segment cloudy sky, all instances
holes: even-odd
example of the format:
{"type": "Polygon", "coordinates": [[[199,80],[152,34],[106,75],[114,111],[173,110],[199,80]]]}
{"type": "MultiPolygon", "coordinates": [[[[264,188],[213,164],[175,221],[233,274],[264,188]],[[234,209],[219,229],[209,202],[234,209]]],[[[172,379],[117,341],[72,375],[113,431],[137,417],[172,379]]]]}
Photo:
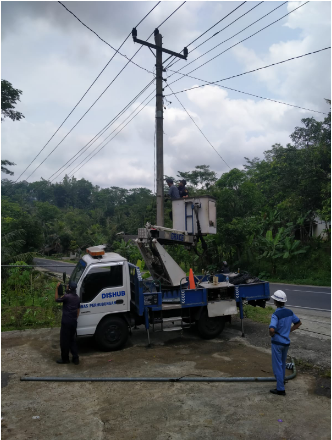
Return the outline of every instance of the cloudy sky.
{"type": "MultiPolygon", "coordinates": [[[[17,107],[26,117],[18,123],[7,119],[1,125],[2,158],[15,162],[13,181],[17,179],[59,127],[114,54],[113,50],[79,22],[57,2],[2,2],[1,7],[2,37],[2,77],[24,92],[17,107]]],[[[188,61],[180,60],[163,74],[174,92],[204,84],[200,79],[212,82],[330,46],[331,32],[330,26],[331,2],[243,2],[192,2],[188,1],[160,27],[164,47],[178,52],[238,6],[241,6],[189,47],[188,61]],[[256,35],[237,45],[193,72],[194,79],[171,72],[181,69],[181,73],[187,73],[301,5],[299,9],[256,35]],[[187,67],[185,65],[219,44],[220,45],[187,67]],[[218,31],[222,31],[199,47],[195,47],[218,31]]],[[[154,127],[155,103],[154,98],[126,127],[83,167],[77,166],[90,154],[95,153],[113,137],[135,113],[127,118],[135,109],[139,109],[153,97],[154,83],[149,87],[109,129],[93,143],[88,144],[153,78],[152,74],[130,63],[62,143],[56,147],[126,64],[126,58],[117,54],[58,132],[19,180],[37,181],[41,178],[60,181],[66,173],[77,178],[84,178],[101,187],[116,186],[128,188],[144,186],[154,190],[154,127]],[[84,146],[83,154],[71,165],[71,160],[84,146]],[[69,160],[68,166],[57,172],[69,160]],[[55,147],[54,152],[41,164],[55,147]]],[[[241,168],[246,158],[260,157],[275,143],[288,144],[289,136],[302,118],[313,117],[321,121],[326,115],[295,108],[253,97],[213,85],[208,86],[177,94],[179,99],[225,162],[218,155],[207,142],[174,96],[168,96],[164,116],[164,174],[176,176],[178,171],[191,171],[196,165],[207,164],[219,175],[235,167],[241,168]]],[[[327,113],[330,108],[323,99],[331,96],[330,83],[331,50],[325,51],[225,81],[220,85],[268,98],[327,113]]],[[[133,28],[157,2],[78,2],[64,2],[66,7],[113,47],[118,48],[133,28]]],[[[162,1],[138,27],[138,38],[145,40],[157,26],[182,3],[162,1]]],[[[156,61],[147,47],[143,47],[133,60],[152,73],[156,61]]],[[[121,49],[121,54],[131,57],[139,47],[130,37],[121,49]]],[[[165,88],[165,95],[171,94],[170,88],[165,88]]]]}

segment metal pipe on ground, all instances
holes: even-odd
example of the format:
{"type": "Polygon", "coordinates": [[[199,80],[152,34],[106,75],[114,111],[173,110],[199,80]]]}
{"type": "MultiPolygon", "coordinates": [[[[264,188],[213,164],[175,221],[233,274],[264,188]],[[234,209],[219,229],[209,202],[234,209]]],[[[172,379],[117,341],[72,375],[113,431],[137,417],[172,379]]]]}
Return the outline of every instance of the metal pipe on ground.
{"type": "MultiPolygon", "coordinates": [[[[106,377],[102,378],[94,377],[26,377],[20,377],[20,381],[35,381],[39,382],[43,381],[48,382],[274,382],[276,381],[275,377],[188,377],[184,376],[179,378],[151,377],[106,377]]],[[[290,380],[296,377],[296,367],[293,359],[292,358],[293,368],[293,373],[290,375],[285,377],[285,380],[290,380]]]]}

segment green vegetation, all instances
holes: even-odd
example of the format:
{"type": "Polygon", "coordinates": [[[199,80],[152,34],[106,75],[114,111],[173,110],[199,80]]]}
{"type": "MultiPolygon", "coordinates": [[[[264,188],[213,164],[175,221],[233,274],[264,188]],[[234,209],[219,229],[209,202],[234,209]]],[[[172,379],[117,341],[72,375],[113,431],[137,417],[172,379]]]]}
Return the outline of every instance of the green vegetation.
{"type": "MultiPolygon", "coordinates": [[[[2,331],[28,328],[51,327],[60,325],[61,315],[61,305],[54,302],[54,294],[56,285],[59,280],[48,274],[34,270],[29,267],[13,267],[3,271],[3,275],[1,301],[1,326],[2,331]]],[[[14,263],[20,265],[26,265],[21,261],[14,263]]]]}
{"type": "MultiPolygon", "coordinates": [[[[223,260],[227,260],[231,268],[245,270],[266,280],[303,284],[330,285],[330,228],[331,212],[330,208],[331,188],[330,115],[322,123],[312,118],[303,119],[300,127],[296,127],[290,138],[291,142],[285,146],[276,144],[266,151],[263,159],[247,159],[243,170],[233,169],[219,176],[205,165],[200,165],[189,171],[178,171],[178,177],[186,179],[190,195],[209,194],[217,199],[217,235],[205,237],[206,249],[199,242],[196,254],[178,246],[168,248],[170,253],[187,273],[190,267],[198,274],[203,269],[210,271],[219,271],[223,260]],[[312,234],[318,218],[325,223],[325,233],[321,236],[313,239],[312,234]]],[[[108,243],[108,250],[118,252],[134,263],[141,257],[134,245],[122,240],[120,232],[136,236],[138,228],[148,223],[156,224],[156,196],[146,188],[125,189],[117,187],[101,188],[84,179],[79,180],[65,176],[62,182],[53,184],[43,179],[36,182],[13,182],[7,179],[2,180],[2,238],[6,253],[5,261],[12,262],[18,259],[26,261],[36,252],[48,256],[57,255],[67,256],[71,253],[83,254],[88,246],[108,243]]],[[[171,205],[168,201],[165,208],[165,226],[171,227],[169,216],[171,205]]]]}
{"type": "Polygon", "coordinates": [[[253,321],[262,323],[269,324],[271,320],[271,317],[275,310],[273,307],[265,307],[267,308],[256,307],[249,305],[245,305],[243,306],[244,316],[247,318],[252,320],[253,321]]]}

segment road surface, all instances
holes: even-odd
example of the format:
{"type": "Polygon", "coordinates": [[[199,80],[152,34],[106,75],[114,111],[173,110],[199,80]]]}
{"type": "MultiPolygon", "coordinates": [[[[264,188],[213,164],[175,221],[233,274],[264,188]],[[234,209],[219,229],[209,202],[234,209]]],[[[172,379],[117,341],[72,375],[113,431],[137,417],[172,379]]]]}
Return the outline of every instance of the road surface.
{"type": "Polygon", "coordinates": [[[271,296],[276,290],[282,290],[286,293],[287,297],[287,307],[297,307],[307,309],[330,312],[331,310],[331,287],[305,286],[284,284],[270,283],[270,292],[271,296]]]}
{"type": "MultiPolygon", "coordinates": [[[[287,303],[287,307],[296,307],[327,312],[331,312],[331,288],[329,287],[307,286],[270,283],[270,291],[271,295],[278,289],[285,291],[288,300],[287,303]]],[[[66,272],[68,276],[71,274],[76,264],[72,264],[65,262],[58,261],[39,258],[34,258],[34,263],[40,267],[49,266],[47,269],[53,272],[60,272],[58,273],[66,272]]]]}
{"type": "Polygon", "coordinates": [[[73,271],[73,270],[76,265],[76,263],[70,264],[70,263],[53,260],[46,259],[40,258],[34,258],[33,261],[35,265],[39,267],[43,267],[48,266],[47,268],[50,272],[54,272],[61,273],[66,272],[66,273],[69,277],[73,271]]]}

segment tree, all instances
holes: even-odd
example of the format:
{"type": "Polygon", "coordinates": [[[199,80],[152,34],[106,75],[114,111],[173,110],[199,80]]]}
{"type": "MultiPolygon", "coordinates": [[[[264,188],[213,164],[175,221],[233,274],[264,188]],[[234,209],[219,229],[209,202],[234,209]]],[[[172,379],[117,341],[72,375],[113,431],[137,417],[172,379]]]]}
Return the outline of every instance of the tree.
{"type": "Polygon", "coordinates": [[[9,166],[13,166],[16,165],[15,163],[11,162],[8,160],[1,160],[1,172],[6,173],[4,174],[14,175],[14,172],[11,171],[5,167],[5,165],[9,166]]]}
{"type": "Polygon", "coordinates": [[[20,101],[20,96],[22,93],[22,91],[14,88],[10,82],[5,80],[1,80],[1,112],[2,116],[1,121],[2,121],[7,117],[14,121],[18,121],[24,117],[23,113],[14,110],[16,104],[17,106],[17,101],[20,101]]]}

